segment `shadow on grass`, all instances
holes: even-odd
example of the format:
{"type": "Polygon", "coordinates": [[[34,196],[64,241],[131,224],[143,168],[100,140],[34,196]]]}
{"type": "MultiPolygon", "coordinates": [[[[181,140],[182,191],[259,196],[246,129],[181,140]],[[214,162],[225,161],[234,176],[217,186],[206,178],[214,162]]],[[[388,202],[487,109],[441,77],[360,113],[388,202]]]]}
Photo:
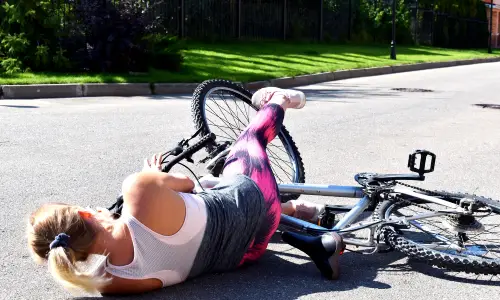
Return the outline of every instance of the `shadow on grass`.
{"type": "MultiPolygon", "coordinates": [[[[272,55],[279,57],[285,55],[297,55],[313,57],[325,54],[333,54],[357,57],[361,55],[369,57],[387,57],[390,52],[390,47],[385,45],[337,44],[306,44],[298,43],[292,44],[277,42],[264,42],[255,44],[251,43],[239,42],[241,43],[207,44],[192,43],[188,49],[199,49],[221,53],[246,56],[272,55]]],[[[421,47],[417,48],[413,46],[398,46],[398,54],[407,55],[419,55],[436,56],[452,56],[452,54],[443,52],[445,50],[421,47]]]]}
{"type": "MultiPolygon", "coordinates": [[[[426,61],[433,57],[450,57],[459,56],[460,52],[451,50],[408,46],[397,46],[398,55],[406,55],[405,59],[396,61],[389,60],[389,45],[330,44],[322,43],[274,42],[232,42],[208,44],[189,42],[185,55],[186,59],[182,70],[178,72],[171,72],[152,69],[148,74],[90,74],[78,73],[70,74],[64,73],[2,74],[3,84],[70,83],[95,82],[100,83],[152,83],[169,82],[173,83],[188,82],[200,82],[208,79],[219,78],[235,81],[252,81],[265,80],[285,76],[293,76],[310,73],[332,71],[337,69],[390,65],[400,62],[406,63],[426,61]]],[[[479,55],[480,51],[476,52],[468,51],[469,56],[479,55]]]]}

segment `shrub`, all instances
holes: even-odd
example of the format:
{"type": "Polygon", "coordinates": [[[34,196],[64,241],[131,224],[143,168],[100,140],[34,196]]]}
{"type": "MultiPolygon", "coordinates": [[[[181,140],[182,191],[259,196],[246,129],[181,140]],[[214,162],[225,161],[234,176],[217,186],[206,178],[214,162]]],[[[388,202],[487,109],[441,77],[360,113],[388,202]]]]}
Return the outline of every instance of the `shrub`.
{"type": "Polygon", "coordinates": [[[134,0],[29,0],[9,0],[0,5],[0,59],[2,59],[2,70],[11,72],[28,69],[39,71],[125,72],[134,71],[147,71],[150,66],[175,71],[180,69],[183,60],[180,51],[180,44],[175,37],[163,35],[162,18],[149,19],[154,6],[148,6],[134,0]]]}
{"type": "Polygon", "coordinates": [[[178,40],[175,36],[153,33],[155,34],[147,34],[144,38],[147,44],[147,48],[149,59],[149,65],[155,68],[160,69],[172,71],[179,71],[184,60],[181,50],[184,48],[184,44],[178,40]]]}
{"type": "MultiPolygon", "coordinates": [[[[392,40],[392,1],[380,0],[359,0],[355,14],[353,25],[353,39],[364,42],[378,42],[387,43],[392,40]]],[[[397,0],[396,9],[396,40],[398,44],[409,44],[413,43],[410,24],[411,17],[409,8],[405,0],[397,0]]]]}
{"type": "Polygon", "coordinates": [[[20,60],[13,58],[5,58],[0,61],[0,70],[1,70],[7,74],[9,74],[18,73],[22,71],[22,64],[20,60]]]}

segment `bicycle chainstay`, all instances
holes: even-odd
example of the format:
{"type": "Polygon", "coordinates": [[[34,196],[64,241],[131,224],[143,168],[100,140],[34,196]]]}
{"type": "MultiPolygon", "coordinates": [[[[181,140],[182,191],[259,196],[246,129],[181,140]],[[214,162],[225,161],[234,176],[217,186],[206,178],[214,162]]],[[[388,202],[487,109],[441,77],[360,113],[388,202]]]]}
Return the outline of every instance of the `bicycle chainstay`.
{"type": "MultiPolygon", "coordinates": [[[[404,186],[423,192],[428,193],[435,196],[442,196],[446,197],[448,193],[442,193],[435,191],[433,191],[418,187],[412,185],[397,181],[394,183],[404,186]]],[[[400,202],[408,203],[408,204],[416,206],[429,211],[435,212],[435,210],[431,209],[428,207],[402,198],[397,196],[394,196],[397,201],[400,202]]]]}
{"type": "MultiPolygon", "coordinates": [[[[469,196],[470,197],[474,200],[478,200],[481,202],[478,198],[480,198],[484,200],[492,200],[481,196],[471,195],[464,193],[451,193],[443,191],[444,192],[434,191],[433,191],[418,187],[405,183],[397,181],[393,181],[397,184],[411,188],[422,192],[427,193],[433,196],[441,196],[446,198],[457,197],[465,197],[469,196]]],[[[425,210],[429,211],[436,212],[436,210],[431,209],[426,206],[407,200],[397,196],[393,196],[398,202],[402,202],[407,203],[414,206],[419,207],[425,210]]]]}

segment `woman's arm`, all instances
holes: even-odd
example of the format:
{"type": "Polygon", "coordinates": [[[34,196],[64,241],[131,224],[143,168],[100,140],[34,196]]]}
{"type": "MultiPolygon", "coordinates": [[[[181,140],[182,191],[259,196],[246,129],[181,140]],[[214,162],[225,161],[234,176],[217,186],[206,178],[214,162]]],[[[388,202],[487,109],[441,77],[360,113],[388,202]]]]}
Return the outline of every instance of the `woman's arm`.
{"type": "Polygon", "coordinates": [[[161,172],[161,164],[162,158],[161,154],[157,154],[152,157],[151,161],[145,159],[143,168],[142,172],[133,174],[128,177],[124,182],[122,187],[122,191],[127,190],[135,181],[135,180],[140,173],[145,173],[154,172],[153,176],[158,180],[165,186],[174,191],[178,192],[189,193],[194,190],[195,186],[194,182],[187,176],[183,174],[179,173],[167,173],[161,172]]]}
{"type": "Polygon", "coordinates": [[[169,188],[170,189],[177,192],[190,193],[194,190],[195,186],[194,182],[187,176],[179,173],[166,173],[154,171],[140,171],[142,172],[132,174],[127,177],[124,181],[122,187],[122,192],[129,191],[131,186],[135,184],[137,177],[140,177],[148,173],[148,177],[153,177],[159,184],[169,188]]]}

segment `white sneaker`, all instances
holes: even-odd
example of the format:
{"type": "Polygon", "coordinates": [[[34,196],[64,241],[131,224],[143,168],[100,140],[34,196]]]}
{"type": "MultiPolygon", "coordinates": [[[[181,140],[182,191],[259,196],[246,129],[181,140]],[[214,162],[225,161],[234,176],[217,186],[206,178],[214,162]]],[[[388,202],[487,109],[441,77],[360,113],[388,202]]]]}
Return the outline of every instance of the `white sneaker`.
{"type": "Polygon", "coordinates": [[[300,109],[304,107],[306,103],[306,97],[304,93],[300,91],[289,89],[283,89],[275,87],[268,87],[257,90],[253,95],[252,98],[252,104],[258,108],[261,108],[270,101],[275,94],[279,94],[283,95],[288,99],[289,103],[289,108],[300,109]]]}

